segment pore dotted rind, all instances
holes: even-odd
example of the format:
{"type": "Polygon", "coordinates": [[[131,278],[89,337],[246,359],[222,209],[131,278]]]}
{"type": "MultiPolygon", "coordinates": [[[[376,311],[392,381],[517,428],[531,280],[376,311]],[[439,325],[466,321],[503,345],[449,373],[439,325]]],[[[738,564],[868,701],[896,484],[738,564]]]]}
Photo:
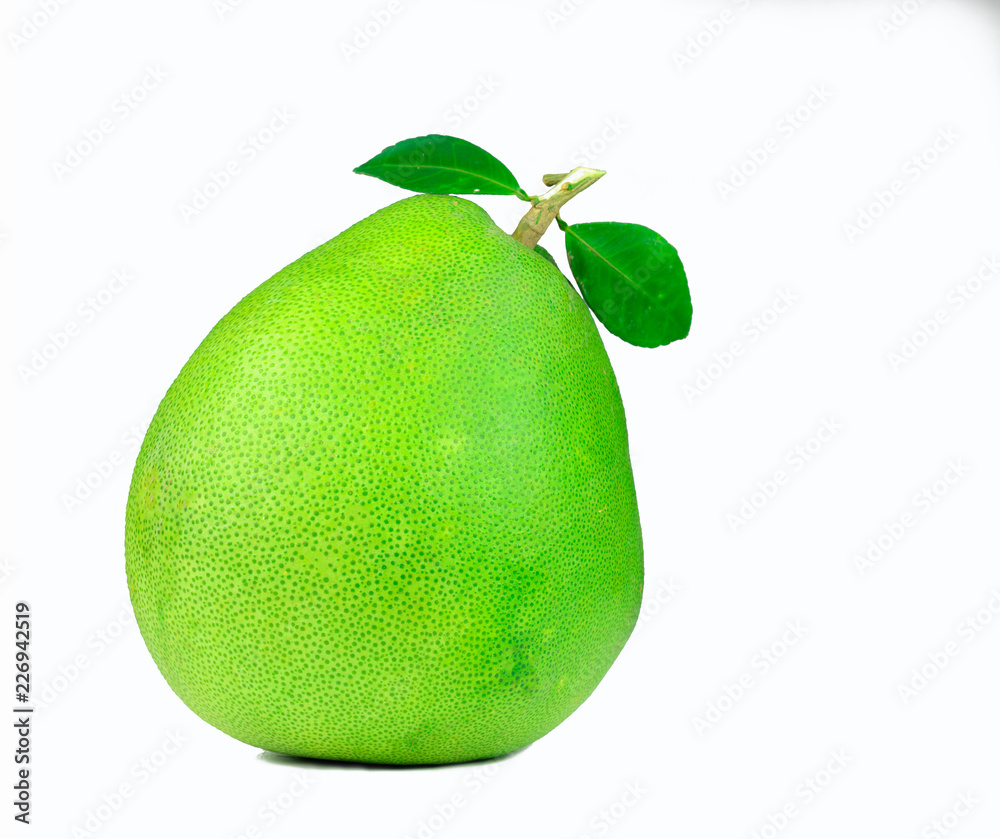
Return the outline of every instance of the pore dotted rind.
{"type": "Polygon", "coordinates": [[[382,763],[444,763],[501,755],[534,741],[560,723],[594,690],[636,624],[642,589],[642,547],[623,411],[614,375],[588,309],[557,268],[498,229],[478,205],[454,196],[418,195],[389,206],[294,262],[245,297],[207,336],[170,387],[146,435],[133,476],[126,520],[126,568],[136,618],[153,659],[172,688],[199,716],[236,738],[261,748],[300,756],[382,763]]]}

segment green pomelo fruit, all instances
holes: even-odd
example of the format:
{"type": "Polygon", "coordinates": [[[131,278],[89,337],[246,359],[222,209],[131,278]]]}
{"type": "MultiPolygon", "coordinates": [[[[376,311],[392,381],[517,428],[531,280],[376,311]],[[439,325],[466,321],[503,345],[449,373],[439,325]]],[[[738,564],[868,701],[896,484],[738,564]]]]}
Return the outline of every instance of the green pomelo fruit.
{"type": "Polygon", "coordinates": [[[557,268],[498,228],[477,204],[453,196],[419,195],[388,206],[297,260],[247,295],[214,328],[185,365],[160,404],[138,456],[128,499],[125,546],[128,583],[139,628],[156,665],[178,696],[203,719],[243,742],[271,751],[309,757],[389,764],[447,763],[502,755],[532,742],[559,724],[591,694],[625,644],[639,613],[643,572],[640,528],[621,399],[609,360],[586,305],[557,268]]]}

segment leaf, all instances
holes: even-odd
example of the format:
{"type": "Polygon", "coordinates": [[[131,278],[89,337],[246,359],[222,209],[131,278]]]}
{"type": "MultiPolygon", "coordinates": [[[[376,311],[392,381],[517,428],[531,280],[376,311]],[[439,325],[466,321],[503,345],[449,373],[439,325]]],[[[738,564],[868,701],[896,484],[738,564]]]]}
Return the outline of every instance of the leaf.
{"type": "Polygon", "coordinates": [[[547,260],[553,265],[557,267],[558,266],[553,256],[544,248],[539,244],[535,244],[534,250],[541,256],[547,260]]]}
{"type": "Polygon", "coordinates": [[[463,139],[442,135],[433,134],[406,140],[389,147],[353,171],[375,177],[394,185],[417,192],[439,194],[471,194],[514,195],[528,201],[528,196],[519,186],[514,176],[504,164],[483,149],[463,139]]]}
{"type": "Polygon", "coordinates": [[[559,219],[559,227],[565,231],[570,268],[589,307],[610,332],[635,346],[652,347],[661,346],[686,337],[691,329],[692,305],[685,271],[675,248],[656,232],[642,225],[608,222],[567,225],[559,219]]]}

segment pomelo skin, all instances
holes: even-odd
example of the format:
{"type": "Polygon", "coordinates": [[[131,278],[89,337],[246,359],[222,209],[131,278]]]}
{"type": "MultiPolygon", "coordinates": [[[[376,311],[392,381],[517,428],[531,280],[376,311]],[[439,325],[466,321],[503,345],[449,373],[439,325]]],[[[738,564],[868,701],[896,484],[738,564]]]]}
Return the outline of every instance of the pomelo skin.
{"type": "Polygon", "coordinates": [[[450,763],[503,755],[531,743],[558,725],[591,694],[621,650],[638,619],[643,580],[641,535],[621,398],[611,366],[587,306],[557,268],[498,228],[478,205],[454,196],[418,195],[388,206],[289,265],[244,298],[218,323],[186,363],[157,410],[138,457],[127,504],[125,550],[129,589],[139,627],[154,661],[173,690],[201,718],[244,743],[289,755],[386,764],[450,763]]]}

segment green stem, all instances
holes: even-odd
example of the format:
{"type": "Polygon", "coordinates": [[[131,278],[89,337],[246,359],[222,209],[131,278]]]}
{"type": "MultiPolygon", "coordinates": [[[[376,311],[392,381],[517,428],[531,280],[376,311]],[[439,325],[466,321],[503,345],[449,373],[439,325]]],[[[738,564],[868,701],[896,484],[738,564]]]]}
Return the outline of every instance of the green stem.
{"type": "MultiPolygon", "coordinates": [[[[549,226],[557,217],[562,206],[575,196],[599,180],[606,172],[579,166],[568,174],[558,176],[560,179],[552,185],[550,189],[542,195],[532,199],[532,208],[520,221],[512,235],[514,239],[532,250],[549,226]]],[[[550,180],[557,176],[545,176],[550,180]]]]}

